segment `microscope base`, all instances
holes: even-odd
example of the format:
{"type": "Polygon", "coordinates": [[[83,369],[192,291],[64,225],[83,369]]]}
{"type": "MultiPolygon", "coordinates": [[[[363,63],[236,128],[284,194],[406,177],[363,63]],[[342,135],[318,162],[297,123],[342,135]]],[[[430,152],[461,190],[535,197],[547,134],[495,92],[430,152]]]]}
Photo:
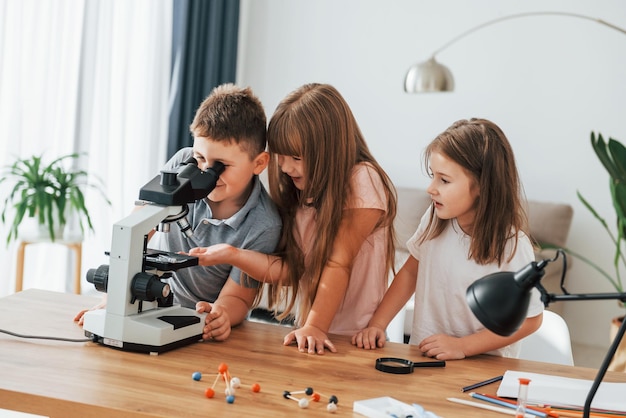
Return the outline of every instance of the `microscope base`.
{"type": "Polygon", "coordinates": [[[94,342],[113,348],[129,351],[157,354],[200,341],[202,336],[205,314],[198,314],[193,310],[176,306],[155,309],[137,314],[123,317],[107,314],[106,309],[90,311],[85,314],[84,331],[86,336],[94,342]]]}
{"type": "Polygon", "coordinates": [[[85,330],[85,336],[92,339],[92,341],[109,347],[116,348],[126,351],[139,352],[153,354],[158,354],[198,342],[201,340],[201,334],[196,336],[191,337],[160,346],[156,346],[134,343],[124,342],[122,348],[115,345],[110,345],[105,342],[106,338],[93,334],[85,330]]]}

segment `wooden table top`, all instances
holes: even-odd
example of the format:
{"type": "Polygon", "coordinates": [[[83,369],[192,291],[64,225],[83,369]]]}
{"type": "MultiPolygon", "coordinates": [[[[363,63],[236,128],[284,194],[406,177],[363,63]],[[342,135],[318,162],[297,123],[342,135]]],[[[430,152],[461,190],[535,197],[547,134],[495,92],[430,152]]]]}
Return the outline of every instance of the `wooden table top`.
{"type": "MultiPolygon", "coordinates": [[[[294,346],[284,347],[281,341],[289,329],[276,325],[246,322],[233,330],[229,340],[222,342],[200,342],[157,355],[122,351],[90,342],[71,342],[21,338],[0,333],[0,408],[56,417],[136,417],[159,416],[175,417],[238,416],[300,417],[325,416],[329,395],[336,395],[339,401],[335,416],[360,417],[352,411],[353,401],[388,396],[409,404],[416,403],[443,417],[496,417],[502,414],[448,402],[446,397],[471,398],[460,391],[462,387],[503,374],[507,369],[591,379],[595,376],[597,370],[489,356],[483,356],[457,361],[448,361],[445,368],[418,368],[411,374],[397,375],[380,372],[373,367],[378,357],[399,357],[417,361],[426,361],[413,345],[390,343],[383,349],[367,351],[352,346],[347,337],[333,336],[338,352],[320,356],[299,353],[294,346]],[[205,389],[214,385],[219,363],[226,363],[232,376],[240,378],[244,387],[238,389],[234,403],[227,403],[224,394],[225,384],[219,380],[215,386],[216,396],[210,400],[204,396],[205,389]],[[307,409],[300,409],[296,401],[283,398],[283,391],[301,391],[310,386],[322,395],[320,402],[312,402],[307,409]],[[194,381],[191,374],[198,370],[204,375],[201,381],[194,381]],[[254,383],[260,384],[261,392],[253,393],[248,387],[254,383]]],[[[73,317],[79,310],[94,305],[100,298],[30,289],[0,299],[0,329],[24,334],[84,339],[83,329],[73,322],[73,317]]],[[[608,373],[605,380],[626,382],[626,374],[608,373]]],[[[480,388],[482,393],[496,394],[498,383],[480,388]]]]}

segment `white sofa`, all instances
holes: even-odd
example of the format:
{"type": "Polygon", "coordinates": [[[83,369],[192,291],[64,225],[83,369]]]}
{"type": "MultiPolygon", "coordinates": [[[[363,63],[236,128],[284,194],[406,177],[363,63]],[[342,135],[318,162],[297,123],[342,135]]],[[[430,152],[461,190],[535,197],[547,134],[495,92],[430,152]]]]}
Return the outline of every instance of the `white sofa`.
{"type": "MultiPolygon", "coordinates": [[[[528,200],[528,210],[530,233],[538,243],[549,243],[558,246],[564,246],[568,237],[573,215],[573,208],[567,204],[528,200]]],[[[431,200],[425,190],[416,188],[400,188],[396,189],[398,194],[398,211],[394,226],[397,234],[396,261],[397,270],[402,265],[408,256],[408,252],[405,244],[417,229],[421,217],[426,210],[431,200]]],[[[388,331],[392,340],[399,339],[397,329],[401,321],[404,336],[410,335],[413,313],[413,297],[405,307],[404,314],[397,317],[388,331]]],[[[559,261],[547,266],[545,275],[541,282],[548,292],[558,292],[562,270],[562,265],[559,261]]],[[[536,253],[536,260],[553,258],[555,253],[553,250],[544,250],[536,253]]],[[[561,307],[559,303],[550,305],[549,309],[561,314],[561,307]]],[[[568,268],[571,263],[571,258],[568,258],[568,268]]]]}

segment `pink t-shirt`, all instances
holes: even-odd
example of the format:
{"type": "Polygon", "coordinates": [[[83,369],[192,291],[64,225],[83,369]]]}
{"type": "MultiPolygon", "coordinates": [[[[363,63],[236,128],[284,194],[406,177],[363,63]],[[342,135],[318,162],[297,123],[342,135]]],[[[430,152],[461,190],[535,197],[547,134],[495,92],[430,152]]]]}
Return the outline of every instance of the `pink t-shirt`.
{"type": "MultiPolygon", "coordinates": [[[[365,240],[354,261],[346,294],[330,326],[329,333],[345,335],[351,335],[366,327],[369,321],[382,299],[388,284],[386,266],[386,243],[388,227],[379,227],[365,240]]],[[[387,203],[382,180],[375,170],[368,163],[361,163],[355,167],[352,175],[351,182],[353,197],[346,205],[346,209],[363,208],[380,209],[387,212],[387,203]]],[[[310,207],[301,207],[296,214],[296,238],[306,257],[310,250],[316,226],[315,209],[310,207]]]]}

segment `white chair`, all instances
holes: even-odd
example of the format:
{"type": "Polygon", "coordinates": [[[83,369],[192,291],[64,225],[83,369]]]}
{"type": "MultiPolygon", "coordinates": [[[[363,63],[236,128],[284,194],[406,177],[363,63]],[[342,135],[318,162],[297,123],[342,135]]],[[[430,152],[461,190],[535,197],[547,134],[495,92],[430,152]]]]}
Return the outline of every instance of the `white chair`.
{"type": "Polygon", "coordinates": [[[544,310],[542,324],[537,331],[521,340],[520,359],[537,361],[574,366],[569,328],[563,318],[556,313],[548,310],[544,310]]]}

